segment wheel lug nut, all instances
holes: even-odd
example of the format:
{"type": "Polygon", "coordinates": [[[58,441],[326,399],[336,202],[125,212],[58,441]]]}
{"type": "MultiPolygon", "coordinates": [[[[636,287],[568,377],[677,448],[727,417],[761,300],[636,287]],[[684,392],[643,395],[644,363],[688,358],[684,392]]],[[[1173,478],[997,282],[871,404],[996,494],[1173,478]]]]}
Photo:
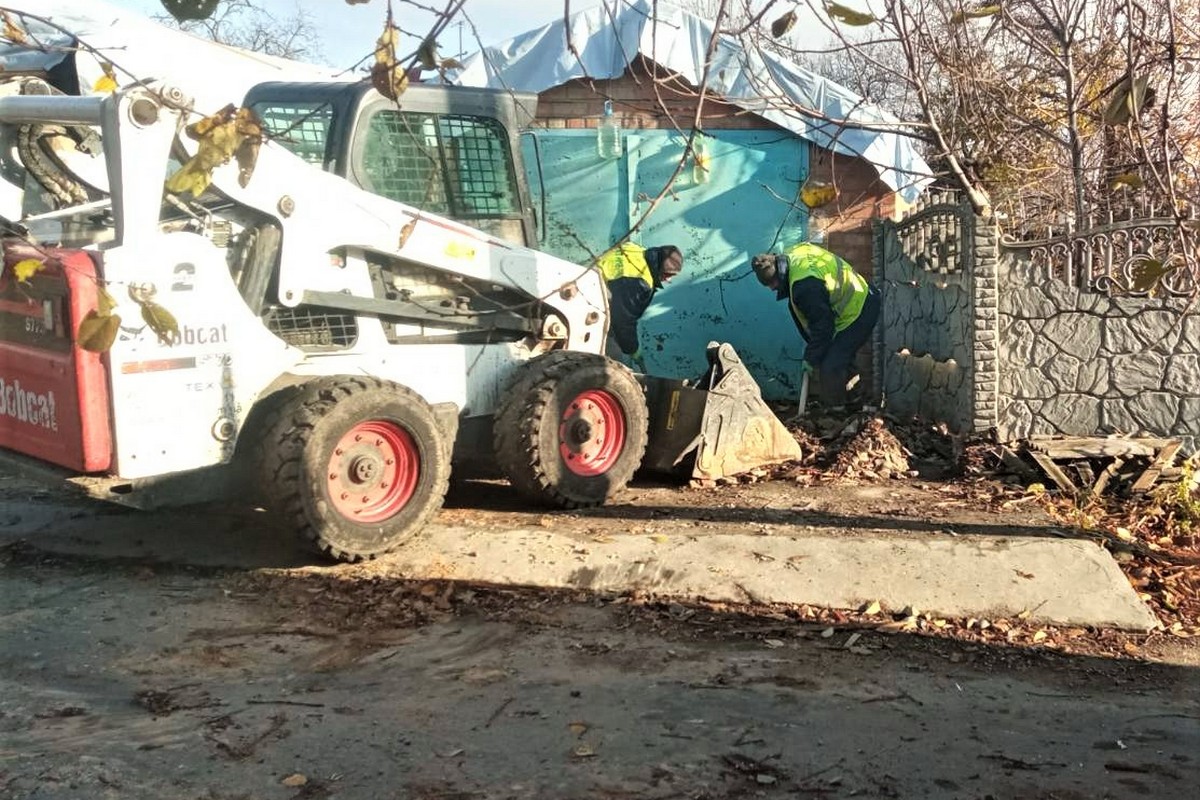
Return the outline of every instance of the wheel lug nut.
{"type": "Polygon", "coordinates": [[[337,474],[335,473],[330,473],[329,475],[329,479],[332,480],[336,480],[337,478],[337,474]]]}
{"type": "Polygon", "coordinates": [[[349,497],[349,493],[343,492],[341,495],[341,499],[346,501],[349,497]]]}
{"type": "Polygon", "coordinates": [[[335,449],[335,455],[339,456],[343,454],[343,450],[341,449],[335,449]]]}
{"type": "Polygon", "coordinates": [[[362,435],[358,433],[355,437],[355,441],[359,443],[362,439],[362,435]]]}

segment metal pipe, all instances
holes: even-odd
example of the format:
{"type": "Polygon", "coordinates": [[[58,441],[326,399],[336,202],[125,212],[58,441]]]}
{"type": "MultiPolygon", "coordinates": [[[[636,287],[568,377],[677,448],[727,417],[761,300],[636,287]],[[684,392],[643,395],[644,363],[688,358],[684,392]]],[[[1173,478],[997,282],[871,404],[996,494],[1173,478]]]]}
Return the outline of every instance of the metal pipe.
{"type": "Polygon", "coordinates": [[[0,97],[0,123],[19,124],[51,123],[66,124],[100,125],[102,117],[102,110],[106,97],[79,97],[56,95],[48,96],[16,96],[0,97]]]}

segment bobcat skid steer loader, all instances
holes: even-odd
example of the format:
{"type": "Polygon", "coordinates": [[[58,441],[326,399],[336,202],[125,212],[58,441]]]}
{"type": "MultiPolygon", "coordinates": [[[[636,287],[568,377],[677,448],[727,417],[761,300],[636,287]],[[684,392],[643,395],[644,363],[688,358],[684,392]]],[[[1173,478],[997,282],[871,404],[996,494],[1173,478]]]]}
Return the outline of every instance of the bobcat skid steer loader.
{"type": "Polygon", "coordinates": [[[167,87],[146,87],[102,97],[21,94],[0,98],[3,172],[23,183],[26,204],[49,209],[4,222],[4,268],[0,283],[0,444],[9,462],[54,467],[93,495],[143,506],[202,499],[207,484],[223,490],[252,477],[269,505],[329,557],[354,561],[395,549],[420,529],[443,502],[453,458],[492,457],[515,487],[539,501],[563,507],[598,505],[623,488],[640,463],[647,441],[647,401],[631,371],[604,356],[608,303],[599,273],[365,191],[266,142],[247,181],[234,163],[216,168],[212,185],[196,198],[164,194],[164,181],[196,145],[180,135],[189,99],[167,87]]]}

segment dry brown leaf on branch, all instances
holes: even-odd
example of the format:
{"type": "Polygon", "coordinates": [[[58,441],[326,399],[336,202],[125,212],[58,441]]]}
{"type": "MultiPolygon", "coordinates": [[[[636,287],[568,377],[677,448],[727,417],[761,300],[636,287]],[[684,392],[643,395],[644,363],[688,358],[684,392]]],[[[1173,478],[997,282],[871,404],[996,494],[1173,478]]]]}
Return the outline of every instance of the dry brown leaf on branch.
{"type": "Polygon", "coordinates": [[[79,346],[86,351],[99,353],[108,351],[114,342],[118,332],[121,320],[119,316],[110,313],[101,315],[96,309],[88,312],[79,325],[76,340],[79,346]]]}
{"type": "Polygon", "coordinates": [[[195,197],[203,193],[211,183],[213,170],[236,157],[239,169],[239,184],[244,188],[252,175],[263,136],[261,126],[255,113],[251,110],[230,104],[216,113],[186,127],[187,136],[198,142],[198,150],[166,183],[167,191],[180,194],[188,193],[195,197]]]}
{"type": "Polygon", "coordinates": [[[1110,182],[1110,189],[1115,190],[1123,187],[1134,189],[1141,188],[1145,185],[1143,180],[1136,172],[1126,172],[1115,176],[1110,182]]]}
{"type": "Polygon", "coordinates": [[[90,352],[106,352],[112,347],[119,330],[121,317],[112,313],[117,304],[115,300],[104,286],[97,286],[97,308],[88,312],[78,326],[76,341],[81,348],[90,352]]]}
{"type": "MultiPolygon", "coordinates": [[[[389,6],[383,31],[377,40],[374,56],[375,60],[371,70],[372,85],[383,95],[394,101],[407,89],[409,81],[406,71],[397,61],[396,49],[399,39],[399,30],[394,23],[391,6],[389,6]]],[[[436,48],[436,42],[432,45],[436,48]]]]}
{"type": "Polygon", "coordinates": [[[1154,91],[1149,85],[1149,76],[1144,75],[1136,78],[1126,77],[1115,89],[1113,95],[1103,113],[1103,120],[1110,125],[1120,125],[1129,121],[1133,116],[1135,111],[1140,113],[1152,100],[1154,96],[1154,91]]]}
{"type": "Polygon", "coordinates": [[[427,37],[422,42],[417,51],[417,58],[420,64],[426,69],[436,69],[439,65],[437,53],[438,47],[436,40],[431,37],[427,37]]]}
{"type": "Polygon", "coordinates": [[[792,30],[797,21],[797,15],[794,9],[787,12],[772,22],[771,29],[771,33],[772,37],[777,39],[785,35],[792,30]]]}
{"type": "Polygon", "coordinates": [[[868,13],[858,11],[836,2],[825,2],[825,11],[831,18],[848,25],[855,26],[864,26],[877,21],[876,17],[868,13]]]}
{"type": "Polygon", "coordinates": [[[960,24],[970,19],[979,19],[984,18],[998,14],[1002,9],[999,4],[992,5],[980,6],[973,9],[961,10],[956,12],[951,16],[950,21],[953,24],[960,24]]]}
{"type": "Polygon", "coordinates": [[[179,340],[180,334],[178,324],[172,313],[154,301],[146,301],[141,304],[141,314],[143,319],[163,345],[173,345],[179,340]]]}
{"type": "Polygon", "coordinates": [[[2,11],[3,21],[3,38],[16,44],[24,44],[28,42],[28,34],[13,20],[8,11],[2,11]]]}

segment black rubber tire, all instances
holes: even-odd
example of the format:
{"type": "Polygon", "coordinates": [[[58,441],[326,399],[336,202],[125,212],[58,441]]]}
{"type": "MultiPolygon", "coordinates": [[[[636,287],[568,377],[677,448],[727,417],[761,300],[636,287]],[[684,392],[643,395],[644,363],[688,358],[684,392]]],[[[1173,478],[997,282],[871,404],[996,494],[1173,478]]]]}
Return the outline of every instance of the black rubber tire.
{"type": "Polygon", "coordinates": [[[506,392],[492,426],[497,464],[514,488],[538,503],[561,508],[591,507],[603,504],[623,489],[641,464],[648,438],[648,412],[644,392],[631,370],[617,362],[600,355],[560,350],[524,363],[506,392]],[[600,474],[584,476],[571,471],[559,451],[559,424],[567,404],[581,393],[591,390],[603,390],[616,399],[625,422],[625,442],[610,467],[600,474]]]}
{"type": "Polygon", "coordinates": [[[450,445],[445,440],[430,406],[412,390],[394,383],[371,378],[343,376],[310,380],[282,405],[271,428],[265,431],[261,481],[271,509],[284,515],[305,541],[330,558],[349,562],[373,558],[398,548],[418,534],[441,506],[447,491],[450,471],[450,445]],[[330,493],[329,461],[342,436],[367,420],[393,423],[408,434],[417,453],[418,476],[410,498],[390,517],[364,525],[339,511],[330,493]]]}

